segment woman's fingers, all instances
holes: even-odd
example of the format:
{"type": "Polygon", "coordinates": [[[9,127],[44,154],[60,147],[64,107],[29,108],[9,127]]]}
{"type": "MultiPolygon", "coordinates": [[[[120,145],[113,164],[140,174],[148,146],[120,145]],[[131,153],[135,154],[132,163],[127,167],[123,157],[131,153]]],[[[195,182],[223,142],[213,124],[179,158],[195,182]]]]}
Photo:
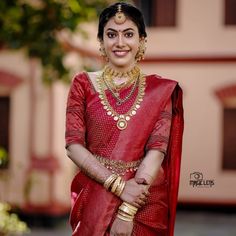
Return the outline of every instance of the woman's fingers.
{"type": "Polygon", "coordinates": [[[143,194],[148,197],[150,194],[151,193],[147,190],[146,190],[142,192],[144,193],[143,194]]]}
{"type": "Polygon", "coordinates": [[[120,197],[123,201],[126,201],[130,203],[131,204],[135,202],[137,203],[136,207],[140,208],[142,206],[146,203],[147,199],[150,194],[148,190],[148,186],[143,184],[139,184],[133,179],[131,179],[126,182],[125,188],[120,197]],[[137,198],[138,200],[140,197],[142,201],[139,203],[136,202],[137,198]]]}
{"type": "Polygon", "coordinates": [[[146,199],[141,198],[137,198],[139,199],[136,199],[135,203],[136,203],[141,207],[146,204],[146,199]]]}
{"type": "Polygon", "coordinates": [[[148,198],[148,196],[143,193],[141,195],[140,193],[139,199],[140,199],[146,202],[148,198]]]}
{"type": "Polygon", "coordinates": [[[147,203],[148,198],[145,194],[141,194],[138,198],[136,198],[135,202],[139,207],[139,208],[143,206],[147,203]]]}
{"type": "Polygon", "coordinates": [[[134,202],[132,202],[132,204],[134,207],[141,208],[143,206],[141,205],[136,201],[134,202]]]}

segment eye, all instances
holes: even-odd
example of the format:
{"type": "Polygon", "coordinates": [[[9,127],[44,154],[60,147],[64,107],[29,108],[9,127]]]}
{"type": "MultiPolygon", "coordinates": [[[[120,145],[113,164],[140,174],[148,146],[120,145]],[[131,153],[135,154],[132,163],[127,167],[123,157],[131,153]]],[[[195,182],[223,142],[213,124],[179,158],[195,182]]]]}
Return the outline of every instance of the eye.
{"type": "Polygon", "coordinates": [[[125,35],[126,38],[130,38],[134,36],[134,33],[132,32],[126,32],[125,35]]]}
{"type": "Polygon", "coordinates": [[[116,37],[117,34],[114,32],[107,32],[107,36],[108,38],[112,38],[116,37]]]}

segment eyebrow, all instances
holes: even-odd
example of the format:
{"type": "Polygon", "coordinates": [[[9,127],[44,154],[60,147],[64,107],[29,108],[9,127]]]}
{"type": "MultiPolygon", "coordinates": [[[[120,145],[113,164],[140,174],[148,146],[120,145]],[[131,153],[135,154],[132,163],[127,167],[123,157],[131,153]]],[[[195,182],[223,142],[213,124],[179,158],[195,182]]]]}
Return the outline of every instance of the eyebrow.
{"type": "MultiPolygon", "coordinates": [[[[109,31],[118,32],[120,30],[116,30],[112,28],[108,28],[106,31],[106,32],[109,31]]],[[[134,29],[132,28],[129,28],[125,29],[121,32],[125,32],[130,30],[134,31],[134,29]]]]}

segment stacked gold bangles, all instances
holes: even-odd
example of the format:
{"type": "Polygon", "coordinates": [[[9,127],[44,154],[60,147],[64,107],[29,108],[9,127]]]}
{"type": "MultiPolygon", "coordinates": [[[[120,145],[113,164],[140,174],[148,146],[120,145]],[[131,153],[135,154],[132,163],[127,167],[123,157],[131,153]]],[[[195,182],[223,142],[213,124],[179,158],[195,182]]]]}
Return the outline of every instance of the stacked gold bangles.
{"type": "Polygon", "coordinates": [[[106,180],[104,183],[104,187],[108,190],[109,190],[117,196],[119,197],[122,193],[124,189],[125,185],[125,182],[119,175],[115,174],[111,174],[106,180]]]}
{"type": "Polygon", "coordinates": [[[126,202],[123,202],[119,208],[117,216],[120,219],[126,221],[133,221],[134,217],[137,212],[138,208],[137,208],[126,202]]]}
{"type": "MultiPolygon", "coordinates": [[[[110,191],[119,197],[122,193],[125,187],[125,182],[119,175],[115,174],[111,174],[105,181],[103,185],[108,191],[110,191]]],[[[126,202],[123,202],[120,206],[118,212],[117,217],[122,220],[127,221],[133,221],[134,217],[137,212],[138,208],[137,208],[126,202]]]]}

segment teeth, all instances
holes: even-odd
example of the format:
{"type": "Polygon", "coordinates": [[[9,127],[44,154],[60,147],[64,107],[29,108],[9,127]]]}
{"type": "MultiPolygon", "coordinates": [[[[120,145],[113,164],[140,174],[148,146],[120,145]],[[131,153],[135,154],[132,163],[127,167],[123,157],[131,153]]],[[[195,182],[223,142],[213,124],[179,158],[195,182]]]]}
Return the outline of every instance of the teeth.
{"type": "Polygon", "coordinates": [[[123,56],[127,54],[129,52],[125,51],[115,51],[114,53],[119,56],[123,56]]]}

